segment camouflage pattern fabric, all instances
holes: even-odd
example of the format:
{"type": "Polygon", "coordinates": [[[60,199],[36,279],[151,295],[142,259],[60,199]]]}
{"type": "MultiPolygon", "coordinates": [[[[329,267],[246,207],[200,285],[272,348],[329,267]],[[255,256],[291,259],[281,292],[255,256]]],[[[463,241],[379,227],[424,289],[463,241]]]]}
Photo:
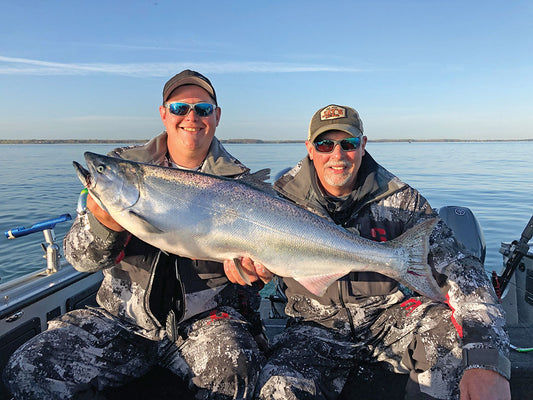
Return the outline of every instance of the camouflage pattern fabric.
{"type": "MultiPolygon", "coordinates": [[[[256,391],[256,398],[267,400],[317,400],[338,398],[352,370],[363,362],[384,362],[392,372],[410,374],[407,389],[406,399],[459,399],[459,383],[463,370],[460,339],[450,321],[451,311],[446,305],[433,302],[423,297],[406,298],[399,304],[392,305],[381,312],[371,325],[359,324],[354,337],[349,327],[348,317],[345,326],[339,325],[339,329],[331,329],[312,322],[297,321],[293,318],[285,331],[276,337],[270,351],[270,356],[260,375],[256,391]]],[[[348,305],[351,315],[356,317],[361,308],[348,305]]],[[[375,382],[374,385],[386,385],[386,382],[375,382]]]]}
{"type": "Polygon", "coordinates": [[[244,399],[251,398],[263,358],[241,315],[229,307],[224,307],[180,324],[178,339],[174,343],[167,339],[153,341],[136,334],[116,318],[102,309],[95,308],[72,311],[51,322],[48,330],[28,341],[13,354],[5,371],[4,381],[15,399],[104,399],[103,389],[122,385],[144,375],[156,365],[167,368],[187,381],[196,399],[244,399]]]}

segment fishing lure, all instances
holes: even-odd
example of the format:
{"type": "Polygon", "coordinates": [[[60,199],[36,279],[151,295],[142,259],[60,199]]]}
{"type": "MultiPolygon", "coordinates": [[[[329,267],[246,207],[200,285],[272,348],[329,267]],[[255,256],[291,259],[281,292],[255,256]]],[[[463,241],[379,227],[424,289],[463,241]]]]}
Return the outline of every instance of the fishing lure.
{"type": "Polygon", "coordinates": [[[76,210],[79,215],[83,215],[86,213],[87,209],[87,202],[88,190],[87,188],[83,188],[80,193],[77,204],[77,206],[76,210]]]}

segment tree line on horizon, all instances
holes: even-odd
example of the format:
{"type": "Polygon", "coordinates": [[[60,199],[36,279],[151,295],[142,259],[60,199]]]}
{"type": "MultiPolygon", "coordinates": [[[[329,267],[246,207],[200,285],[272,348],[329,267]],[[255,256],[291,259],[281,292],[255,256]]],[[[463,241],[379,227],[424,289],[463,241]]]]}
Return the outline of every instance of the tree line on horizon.
{"type": "MultiPolygon", "coordinates": [[[[149,139],[0,139],[0,144],[115,144],[119,143],[138,144],[146,143],[149,139]]],[[[500,142],[533,141],[533,138],[529,139],[368,139],[369,142],[429,142],[500,142]]],[[[222,143],[231,144],[241,144],[296,143],[303,143],[305,140],[272,140],[250,139],[219,139],[222,143]]]]}

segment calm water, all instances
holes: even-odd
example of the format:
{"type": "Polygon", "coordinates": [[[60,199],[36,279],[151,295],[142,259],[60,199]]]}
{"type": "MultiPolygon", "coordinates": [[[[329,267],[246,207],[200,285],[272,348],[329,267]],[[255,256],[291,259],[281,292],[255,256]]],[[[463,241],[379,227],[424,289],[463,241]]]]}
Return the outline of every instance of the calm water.
{"type": "MultiPolygon", "coordinates": [[[[433,207],[456,205],[470,208],[478,218],[484,232],[487,245],[486,269],[500,271],[502,259],[498,251],[501,243],[518,239],[533,212],[533,174],[531,170],[531,158],[533,154],[533,142],[449,143],[376,143],[369,142],[367,149],[375,159],[402,179],[416,188],[428,199],[433,207]]],[[[72,159],[83,164],[83,151],[89,151],[105,154],[114,145],[104,144],[100,145],[0,145],[0,283],[46,266],[40,243],[44,241],[42,233],[37,233],[13,240],[7,240],[2,232],[19,226],[29,227],[37,222],[69,213],[74,217],[78,195],[82,187],[72,166],[72,159]]],[[[226,146],[234,155],[253,170],[270,167],[274,176],[282,169],[293,165],[305,155],[305,146],[301,144],[268,144],[244,145],[235,144],[226,146]]],[[[66,222],[56,225],[55,231],[59,243],[72,222],[66,222]]]]}

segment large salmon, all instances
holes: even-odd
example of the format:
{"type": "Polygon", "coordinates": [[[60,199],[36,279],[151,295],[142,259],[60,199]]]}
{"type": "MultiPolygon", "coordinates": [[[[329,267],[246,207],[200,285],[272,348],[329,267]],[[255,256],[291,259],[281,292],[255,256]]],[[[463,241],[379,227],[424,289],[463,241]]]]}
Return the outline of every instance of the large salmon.
{"type": "Polygon", "coordinates": [[[124,228],[142,240],[167,252],[195,259],[219,261],[247,256],[263,264],[274,274],[284,277],[292,277],[317,296],[321,296],[333,282],[352,271],[374,271],[394,279],[417,292],[433,299],[443,301],[444,297],[427,262],[430,233],[436,223],[436,219],[424,221],[394,240],[381,243],[362,238],[329,221],[239,179],[229,179],[201,173],[161,167],[85,152],[88,171],[74,161],[80,179],[95,200],[124,228]]]}

